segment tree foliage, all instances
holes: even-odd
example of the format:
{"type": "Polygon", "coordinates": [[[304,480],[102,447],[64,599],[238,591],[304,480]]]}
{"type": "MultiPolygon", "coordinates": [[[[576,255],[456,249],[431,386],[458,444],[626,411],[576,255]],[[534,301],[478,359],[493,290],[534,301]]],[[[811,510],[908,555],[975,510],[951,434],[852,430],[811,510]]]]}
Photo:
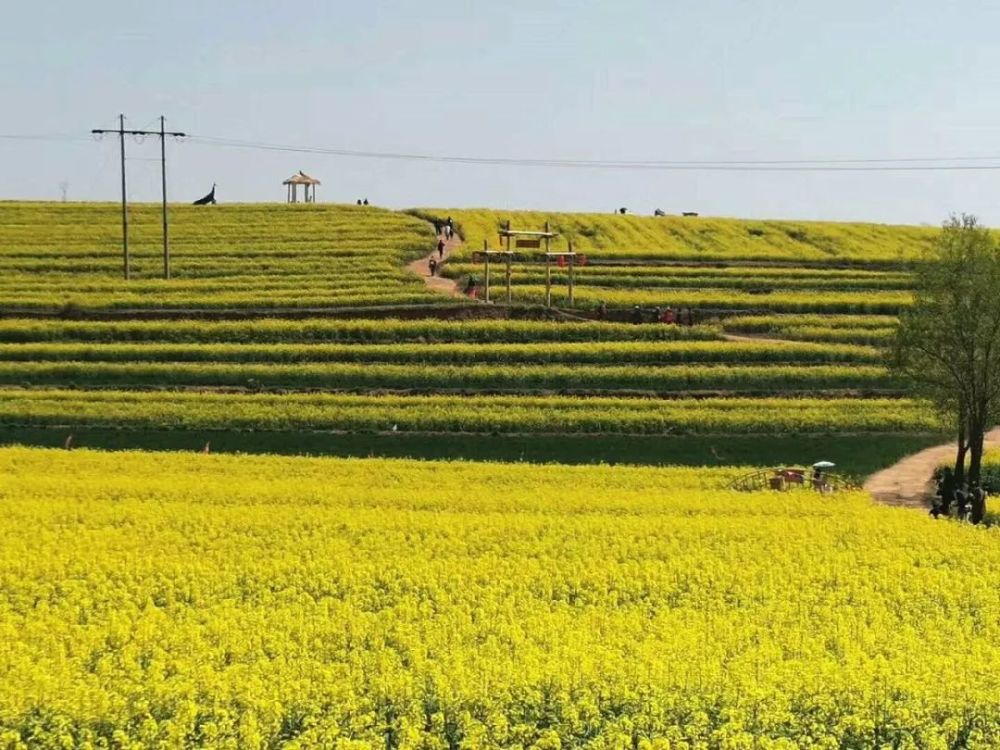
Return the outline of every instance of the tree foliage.
{"type": "Polygon", "coordinates": [[[979,482],[984,433],[997,415],[1000,404],[1000,249],[991,235],[973,216],[963,215],[947,220],[937,242],[916,271],[914,305],[902,313],[895,343],[894,364],[910,381],[918,394],[927,398],[951,421],[959,438],[955,472],[971,484],[979,482]],[[966,450],[969,456],[969,468],[965,474],[966,450]]]}

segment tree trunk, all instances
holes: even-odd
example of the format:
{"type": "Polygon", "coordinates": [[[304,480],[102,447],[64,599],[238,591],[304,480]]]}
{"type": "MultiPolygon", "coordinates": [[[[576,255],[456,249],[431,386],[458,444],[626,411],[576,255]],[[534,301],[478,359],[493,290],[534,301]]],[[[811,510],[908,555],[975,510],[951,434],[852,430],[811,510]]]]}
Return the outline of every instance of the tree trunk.
{"type": "Polygon", "coordinates": [[[969,441],[970,445],[969,492],[971,504],[971,521],[975,524],[982,522],[985,512],[984,494],[981,489],[981,468],[983,452],[985,428],[984,424],[975,422],[970,425],[969,441]]]}
{"type": "Polygon", "coordinates": [[[957,452],[954,473],[956,488],[960,488],[964,483],[966,454],[968,447],[967,425],[963,413],[959,418],[958,429],[957,452]]]}
{"type": "Polygon", "coordinates": [[[970,486],[973,484],[979,484],[980,480],[984,441],[985,427],[980,424],[971,424],[969,431],[969,445],[970,463],[968,475],[968,482],[970,486]]]}

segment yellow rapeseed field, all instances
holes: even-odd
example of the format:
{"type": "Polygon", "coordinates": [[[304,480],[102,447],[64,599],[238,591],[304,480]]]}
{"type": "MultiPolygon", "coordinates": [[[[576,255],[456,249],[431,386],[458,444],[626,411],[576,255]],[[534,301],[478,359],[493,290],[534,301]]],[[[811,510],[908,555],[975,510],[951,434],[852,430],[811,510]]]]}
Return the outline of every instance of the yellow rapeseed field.
{"type": "Polygon", "coordinates": [[[576,251],[600,257],[615,256],[642,258],[655,257],[694,260],[773,260],[896,264],[917,259],[933,242],[938,233],[937,228],[835,222],[751,220],[676,216],[660,217],[606,214],[527,211],[501,211],[493,209],[442,209],[417,212],[423,216],[452,217],[466,242],[465,255],[481,247],[485,238],[491,248],[499,245],[498,229],[509,220],[513,229],[541,230],[547,221],[551,230],[560,234],[551,249],[562,250],[570,239],[576,251]]]}
{"type": "Polygon", "coordinates": [[[1000,538],[995,531],[932,520],[920,513],[874,506],[862,493],[823,497],[810,492],[742,494],[719,489],[739,470],[650,469],[39,450],[4,447],[0,456],[0,747],[417,748],[996,748],[1000,743],[1000,538]]]}

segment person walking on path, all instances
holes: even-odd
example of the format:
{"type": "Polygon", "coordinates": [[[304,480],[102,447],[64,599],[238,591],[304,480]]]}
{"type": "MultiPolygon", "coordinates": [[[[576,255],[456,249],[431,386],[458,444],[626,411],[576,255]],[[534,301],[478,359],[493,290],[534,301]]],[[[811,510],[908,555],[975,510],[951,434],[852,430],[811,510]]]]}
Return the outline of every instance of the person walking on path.
{"type": "Polygon", "coordinates": [[[443,258],[444,251],[445,247],[445,239],[439,239],[437,245],[437,250],[439,258],[443,258]]]}
{"type": "Polygon", "coordinates": [[[435,276],[438,266],[437,260],[432,257],[428,261],[429,271],[431,276],[435,276]]]}

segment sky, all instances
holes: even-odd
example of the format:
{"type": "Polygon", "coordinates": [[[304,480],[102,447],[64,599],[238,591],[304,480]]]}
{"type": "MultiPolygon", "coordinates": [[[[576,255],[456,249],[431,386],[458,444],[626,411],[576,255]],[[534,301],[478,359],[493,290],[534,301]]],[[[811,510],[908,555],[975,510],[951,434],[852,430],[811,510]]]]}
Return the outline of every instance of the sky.
{"type": "MultiPolygon", "coordinates": [[[[174,1],[170,3],[51,0],[47,3],[9,3],[0,30],[0,199],[60,199],[119,200],[118,137],[91,138],[91,128],[114,128],[122,112],[128,128],[154,128],[163,114],[169,128],[205,137],[322,148],[472,157],[626,161],[684,161],[989,157],[1000,168],[1000,4],[989,0],[839,0],[740,0],[577,2],[446,0],[174,1]],[[28,133],[56,137],[37,141],[3,138],[28,133]]],[[[249,150],[198,141],[167,143],[170,200],[193,201],[216,183],[220,202],[284,201],[283,179],[301,169],[321,179],[318,201],[348,202],[365,197],[376,205],[606,211],[626,206],[633,213],[698,211],[703,215],[938,224],[952,212],[973,212],[988,224],[1000,225],[1000,171],[774,172],[619,170],[457,164],[249,150]]],[[[158,201],[160,186],[157,138],[126,142],[130,201],[158,201]]]]}

